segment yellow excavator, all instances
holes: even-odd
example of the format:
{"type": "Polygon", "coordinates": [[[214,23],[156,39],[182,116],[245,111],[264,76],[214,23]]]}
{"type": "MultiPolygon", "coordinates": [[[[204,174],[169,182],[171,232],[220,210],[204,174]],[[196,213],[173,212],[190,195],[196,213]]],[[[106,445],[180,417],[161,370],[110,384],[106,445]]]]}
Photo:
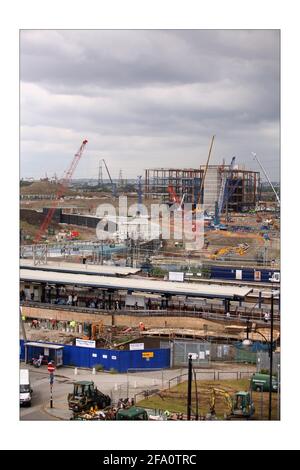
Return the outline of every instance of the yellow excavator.
{"type": "Polygon", "coordinates": [[[237,392],[232,396],[225,390],[216,388],[212,388],[210,398],[210,417],[216,417],[215,405],[217,396],[220,396],[224,398],[228,407],[229,411],[228,419],[237,418],[251,418],[255,411],[255,408],[251,396],[249,392],[241,391],[237,392]]]}

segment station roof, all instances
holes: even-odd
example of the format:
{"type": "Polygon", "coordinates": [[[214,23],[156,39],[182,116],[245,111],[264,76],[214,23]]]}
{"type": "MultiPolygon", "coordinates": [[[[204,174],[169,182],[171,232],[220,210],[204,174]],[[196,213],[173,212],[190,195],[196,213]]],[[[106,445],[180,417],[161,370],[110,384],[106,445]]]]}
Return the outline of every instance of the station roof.
{"type": "Polygon", "coordinates": [[[96,265],[75,263],[48,261],[47,264],[41,265],[34,265],[33,260],[29,259],[20,258],[20,267],[25,269],[45,271],[52,271],[64,273],[84,274],[93,275],[118,276],[127,276],[132,274],[136,274],[141,270],[135,268],[127,267],[123,267],[103,265],[96,265]]]}
{"type": "Polygon", "coordinates": [[[52,284],[72,285],[98,288],[116,290],[125,290],[133,292],[139,291],[159,294],[180,295],[191,297],[234,299],[238,299],[243,298],[251,292],[253,288],[245,287],[203,284],[199,285],[183,282],[175,282],[138,278],[123,278],[103,276],[90,276],[86,274],[81,274],[54,272],[40,270],[20,269],[20,280],[30,282],[42,282],[52,284]]]}

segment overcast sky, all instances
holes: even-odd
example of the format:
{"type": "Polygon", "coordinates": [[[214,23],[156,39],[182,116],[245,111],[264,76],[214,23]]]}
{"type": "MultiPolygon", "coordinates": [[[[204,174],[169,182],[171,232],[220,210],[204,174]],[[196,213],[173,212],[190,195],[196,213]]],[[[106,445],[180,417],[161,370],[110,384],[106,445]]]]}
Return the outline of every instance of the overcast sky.
{"type": "Polygon", "coordinates": [[[280,95],[279,32],[270,30],[167,30],[133,31],[106,30],[100,31],[28,30],[21,32],[20,51],[21,107],[21,177],[53,176],[55,172],[59,178],[70,164],[83,139],[88,138],[88,144],[76,171],[75,177],[97,177],[99,160],[104,157],[113,177],[118,178],[120,168],[124,177],[131,178],[144,173],[144,168],[163,167],[196,167],[205,164],[212,135],[216,135],[211,164],[221,163],[224,158],[227,164],[236,155],[236,163],[257,170],[258,166],[251,156],[252,151],[256,152],[272,180],[279,180],[279,117],[280,95]]]}

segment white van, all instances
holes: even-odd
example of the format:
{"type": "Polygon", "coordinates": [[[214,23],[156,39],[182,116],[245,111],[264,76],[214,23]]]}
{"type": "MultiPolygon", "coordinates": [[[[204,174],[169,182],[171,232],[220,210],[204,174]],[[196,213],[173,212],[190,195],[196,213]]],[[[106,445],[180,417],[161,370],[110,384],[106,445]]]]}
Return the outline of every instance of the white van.
{"type": "Polygon", "coordinates": [[[20,369],[20,405],[24,405],[31,406],[31,404],[32,390],[30,385],[29,370],[27,369],[20,369]]]}

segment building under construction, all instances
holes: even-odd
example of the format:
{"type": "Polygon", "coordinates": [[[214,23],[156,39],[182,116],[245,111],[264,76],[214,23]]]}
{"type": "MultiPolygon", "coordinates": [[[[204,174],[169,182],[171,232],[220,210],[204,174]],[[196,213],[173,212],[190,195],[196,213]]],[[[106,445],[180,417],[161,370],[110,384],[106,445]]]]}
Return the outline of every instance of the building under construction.
{"type": "Polygon", "coordinates": [[[175,196],[178,202],[184,197],[184,202],[195,204],[199,203],[204,204],[206,210],[214,210],[217,202],[222,212],[227,209],[231,211],[240,211],[254,207],[259,199],[260,179],[260,173],[253,171],[243,169],[236,165],[209,165],[208,167],[202,166],[198,169],[191,169],[157,168],[145,170],[145,198],[156,198],[165,203],[174,202],[175,196]]]}

